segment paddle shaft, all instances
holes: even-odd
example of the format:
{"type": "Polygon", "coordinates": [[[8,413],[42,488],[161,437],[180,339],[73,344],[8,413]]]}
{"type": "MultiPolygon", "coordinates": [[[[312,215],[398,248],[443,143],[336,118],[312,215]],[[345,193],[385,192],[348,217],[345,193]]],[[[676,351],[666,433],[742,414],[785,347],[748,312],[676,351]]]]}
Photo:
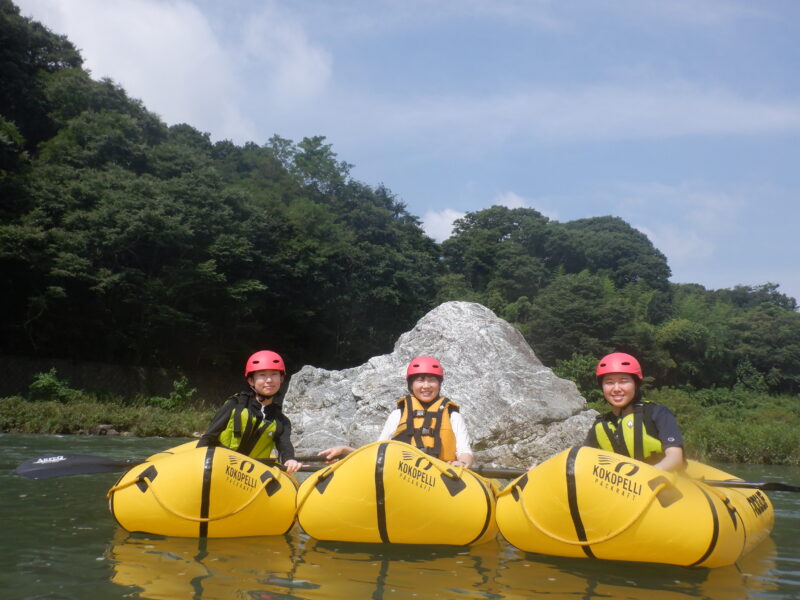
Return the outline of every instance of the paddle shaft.
{"type": "MultiPolygon", "coordinates": [[[[29,478],[40,479],[71,475],[121,471],[143,462],[143,460],[131,459],[119,460],[96,455],[62,454],[29,459],[20,464],[15,470],[16,474],[29,478]]],[[[771,491],[800,492],[800,487],[780,482],[756,482],[712,480],[696,480],[710,486],[771,491]]],[[[475,466],[470,470],[485,477],[501,479],[514,479],[525,474],[526,470],[498,467],[489,467],[475,466]]],[[[299,462],[322,462],[325,458],[318,456],[303,456],[295,458],[299,462]]],[[[303,465],[299,470],[303,472],[313,472],[323,469],[326,465],[303,465]]],[[[276,459],[266,459],[260,462],[281,466],[276,459]]]]}
{"type": "MultiPolygon", "coordinates": [[[[17,466],[15,470],[16,474],[29,478],[41,479],[72,475],[123,471],[143,462],[145,459],[116,459],[95,455],[73,454],[58,454],[30,459],[17,466]]],[[[297,457],[298,462],[315,461],[325,460],[321,457],[297,457]]],[[[274,465],[278,464],[277,459],[267,459],[261,462],[274,465]]],[[[305,466],[302,470],[317,470],[305,466]]]]}
{"type": "MultiPolygon", "coordinates": [[[[730,480],[708,480],[700,479],[695,481],[709,486],[716,487],[747,489],[757,489],[768,491],[800,492],[800,486],[793,485],[780,482],[753,482],[730,480]]],[[[478,467],[470,469],[485,477],[505,479],[514,479],[523,475],[526,471],[522,469],[478,467]]]]}

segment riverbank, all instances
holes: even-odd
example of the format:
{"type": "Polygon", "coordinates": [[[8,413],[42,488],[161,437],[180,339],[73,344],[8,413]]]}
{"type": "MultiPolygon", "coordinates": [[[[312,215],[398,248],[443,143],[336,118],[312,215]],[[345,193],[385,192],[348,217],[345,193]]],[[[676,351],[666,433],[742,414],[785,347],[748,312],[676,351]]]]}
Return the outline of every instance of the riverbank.
{"type": "MultiPolygon", "coordinates": [[[[707,462],[791,465],[800,465],[800,398],[796,396],[775,396],[744,389],[677,390],[666,388],[647,392],[646,400],[668,406],[674,413],[684,434],[688,457],[707,462]]],[[[43,374],[26,398],[18,396],[0,398],[0,432],[46,434],[79,434],[116,433],[140,437],[196,437],[207,427],[217,407],[206,407],[194,400],[195,390],[189,388],[185,380],[174,381],[173,392],[166,397],[140,397],[128,402],[117,398],[98,398],[90,393],[68,388],[52,374],[43,374]]],[[[607,410],[602,403],[593,402],[588,405],[599,411],[607,410]]]]}
{"type": "Polygon", "coordinates": [[[215,411],[190,408],[168,409],[142,404],[126,405],[88,400],[77,400],[66,404],[57,401],[31,402],[20,397],[0,398],[0,432],[10,433],[59,434],[115,434],[139,437],[196,437],[205,430],[215,411]]]}

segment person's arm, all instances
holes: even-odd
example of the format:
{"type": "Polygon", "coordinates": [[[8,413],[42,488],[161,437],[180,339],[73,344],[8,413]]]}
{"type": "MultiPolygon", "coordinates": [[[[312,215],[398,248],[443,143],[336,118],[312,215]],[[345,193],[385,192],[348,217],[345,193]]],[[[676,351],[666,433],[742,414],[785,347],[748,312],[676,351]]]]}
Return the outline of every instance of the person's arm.
{"type": "Polygon", "coordinates": [[[295,451],[291,439],[291,424],[289,418],[282,413],[278,416],[281,427],[281,432],[275,439],[276,448],[278,452],[279,459],[285,467],[287,473],[293,473],[299,470],[302,465],[295,458],[295,451]]]}
{"type": "Polygon", "coordinates": [[[683,448],[675,446],[664,449],[664,458],[653,466],[665,470],[682,470],[685,462],[683,448]]]}
{"type": "Polygon", "coordinates": [[[468,468],[473,465],[474,459],[469,436],[465,421],[458,411],[454,411],[450,413],[450,420],[456,440],[456,460],[450,462],[455,466],[463,466],[468,468]]]}
{"type": "Polygon", "coordinates": [[[355,449],[349,446],[341,445],[329,448],[322,451],[318,452],[318,456],[324,457],[326,463],[334,462],[340,458],[354,451],[355,449]]]}
{"type": "Polygon", "coordinates": [[[217,411],[207,429],[198,441],[197,447],[220,446],[219,436],[227,425],[233,406],[233,399],[228,399],[217,411]]]}
{"type": "Polygon", "coordinates": [[[662,444],[664,451],[664,457],[657,463],[653,466],[666,470],[679,470],[683,469],[685,465],[684,444],[681,431],[673,414],[667,407],[659,405],[654,407],[652,414],[652,419],[658,430],[658,436],[662,444]]]}
{"type": "MultiPolygon", "coordinates": [[[[396,430],[400,420],[401,412],[399,408],[392,411],[385,422],[384,426],[378,438],[378,441],[389,441],[396,430]]],[[[343,445],[327,448],[317,454],[325,458],[326,463],[333,462],[346,455],[356,450],[349,446],[343,445]]]]}
{"type": "Polygon", "coordinates": [[[599,444],[597,440],[596,432],[595,427],[598,421],[595,421],[587,433],[583,446],[595,448],[599,448],[599,444]]]}
{"type": "Polygon", "coordinates": [[[377,441],[386,441],[391,440],[400,422],[401,414],[401,410],[397,408],[390,413],[385,422],[377,441]]]}

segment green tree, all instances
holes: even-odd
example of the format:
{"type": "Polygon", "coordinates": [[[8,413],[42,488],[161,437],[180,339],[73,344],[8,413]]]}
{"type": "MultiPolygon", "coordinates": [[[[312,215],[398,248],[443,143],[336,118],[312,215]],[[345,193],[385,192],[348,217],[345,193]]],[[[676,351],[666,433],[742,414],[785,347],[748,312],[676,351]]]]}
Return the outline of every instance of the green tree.
{"type": "Polygon", "coordinates": [[[27,145],[26,149],[30,151],[41,141],[53,136],[55,127],[49,115],[51,109],[44,92],[48,76],[62,69],[80,67],[82,63],[80,55],[66,37],[55,35],[39,23],[21,16],[18,8],[9,0],[0,0],[0,99],[0,116],[15,124],[27,145]]]}
{"type": "Polygon", "coordinates": [[[663,385],[681,385],[696,382],[703,369],[710,336],[708,328],[700,323],[681,318],[667,321],[658,327],[655,340],[658,345],[668,351],[670,356],[669,375],[659,382],[663,385]]]}
{"type": "Polygon", "coordinates": [[[501,206],[494,207],[466,215],[454,223],[453,236],[441,244],[445,266],[450,273],[460,274],[471,291],[478,294],[484,303],[492,305],[486,300],[493,296],[499,298],[501,305],[516,301],[521,296],[534,297],[547,282],[551,274],[548,268],[548,219],[533,209],[511,209],[501,206]]]}
{"type": "Polygon", "coordinates": [[[605,216],[577,220],[564,224],[565,229],[578,234],[577,240],[586,259],[586,265],[590,272],[609,277],[619,289],[630,283],[645,281],[652,289],[667,289],[671,271],[663,254],[655,248],[647,237],[618,217],[605,216]]]}
{"type": "Polygon", "coordinates": [[[627,307],[610,279],[585,272],[560,275],[533,300],[532,318],[521,327],[524,335],[532,345],[540,359],[546,364],[555,364],[558,359],[567,360],[575,353],[599,357],[610,351],[629,351],[636,355],[635,340],[635,328],[627,307]]]}

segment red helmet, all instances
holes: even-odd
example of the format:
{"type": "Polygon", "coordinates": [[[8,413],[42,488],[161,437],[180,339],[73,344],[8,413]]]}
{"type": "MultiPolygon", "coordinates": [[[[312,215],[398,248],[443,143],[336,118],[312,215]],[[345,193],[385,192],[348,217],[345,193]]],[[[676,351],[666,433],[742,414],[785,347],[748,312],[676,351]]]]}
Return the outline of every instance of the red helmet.
{"type": "Polygon", "coordinates": [[[244,373],[246,378],[252,372],[263,370],[278,370],[285,376],[285,366],[282,357],[278,354],[269,350],[261,350],[251,355],[247,360],[244,373]]]}
{"type": "Polygon", "coordinates": [[[426,356],[420,356],[413,359],[409,364],[407,370],[407,381],[412,375],[425,374],[429,374],[434,375],[443,380],[444,376],[443,368],[438,360],[432,357],[426,356]]]}
{"type": "Polygon", "coordinates": [[[623,353],[612,353],[605,356],[599,361],[596,371],[596,376],[599,380],[603,375],[613,373],[625,373],[635,375],[641,383],[643,379],[643,375],[641,367],[637,359],[629,354],[623,353]]]}

